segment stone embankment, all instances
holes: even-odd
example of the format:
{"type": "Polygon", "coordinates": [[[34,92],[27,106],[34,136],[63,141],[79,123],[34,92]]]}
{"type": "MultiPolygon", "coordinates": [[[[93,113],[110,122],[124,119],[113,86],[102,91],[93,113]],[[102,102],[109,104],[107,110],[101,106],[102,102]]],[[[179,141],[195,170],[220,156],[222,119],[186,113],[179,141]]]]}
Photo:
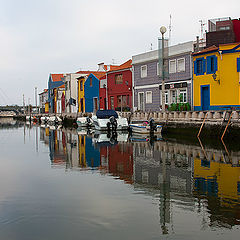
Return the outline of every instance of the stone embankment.
{"type": "Polygon", "coordinates": [[[188,135],[197,136],[197,135],[202,124],[204,122],[201,133],[201,136],[219,136],[221,137],[229,121],[225,137],[240,137],[240,111],[233,111],[229,110],[225,111],[201,111],[163,112],[158,112],[146,113],[142,112],[128,113],[120,113],[124,117],[131,118],[132,121],[136,120],[147,120],[153,117],[154,121],[163,125],[163,133],[174,134],[184,136],[181,134],[188,135]]]}
{"type": "MultiPolygon", "coordinates": [[[[127,112],[119,112],[120,116],[128,118],[129,121],[146,121],[153,117],[156,123],[163,125],[163,133],[179,135],[180,134],[182,138],[185,135],[195,136],[197,135],[202,124],[204,122],[201,133],[201,136],[221,136],[224,131],[227,124],[229,123],[225,136],[232,137],[240,137],[240,111],[222,110],[224,111],[190,111],[172,112],[168,111],[164,112],[133,112],[135,113],[127,112]]],[[[37,114],[33,115],[40,119],[41,116],[58,116],[62,118],[64,125],[68,126],[72,126],[76,125],[76,121],[77,117],[86,116],[91,116],[92,113],[64,113],[60,114],[37,114]]]]}

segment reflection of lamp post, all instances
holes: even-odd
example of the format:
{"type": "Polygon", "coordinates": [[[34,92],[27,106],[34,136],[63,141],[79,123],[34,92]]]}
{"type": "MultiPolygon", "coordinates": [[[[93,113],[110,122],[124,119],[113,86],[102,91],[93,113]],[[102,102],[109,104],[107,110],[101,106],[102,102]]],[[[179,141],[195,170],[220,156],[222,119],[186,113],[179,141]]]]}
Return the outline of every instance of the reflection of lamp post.
{"type": "Polygon", "coordinates": [[[160,29],[160,33],[162,34],[162,67],[161,65],[162,69],[162,111],[165,112],[165,86],[164,71],[164,34],[167,30],[166,27],[162,26],[160,29]]]}

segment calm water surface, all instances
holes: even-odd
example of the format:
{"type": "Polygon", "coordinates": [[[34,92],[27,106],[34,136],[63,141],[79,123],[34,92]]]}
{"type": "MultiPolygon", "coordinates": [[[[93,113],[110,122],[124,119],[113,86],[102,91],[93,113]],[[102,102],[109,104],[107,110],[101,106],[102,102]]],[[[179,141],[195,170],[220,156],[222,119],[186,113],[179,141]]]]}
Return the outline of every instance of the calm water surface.
{"type": "Polygon", "coordinates": [[[199,145],[192,145],[162,140],[153,142],[136,139],[128,139],[127,134],[118,134],[117,140],[109,139],[106,134],[87,134],[83,131],[59,129],[21,124],[13,121],[9,122],[3,121],[0,126],[0,239],[12,240],[43,239],[145,239],[240,239],[240,151],[229,151],[224,146],[219,150],[199,145]]]}

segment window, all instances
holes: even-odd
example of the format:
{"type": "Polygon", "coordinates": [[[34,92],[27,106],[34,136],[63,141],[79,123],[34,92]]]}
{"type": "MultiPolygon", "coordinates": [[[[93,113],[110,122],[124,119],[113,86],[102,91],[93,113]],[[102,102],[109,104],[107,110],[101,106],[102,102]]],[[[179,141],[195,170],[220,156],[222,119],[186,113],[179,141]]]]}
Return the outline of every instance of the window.
{"type": "Polygon", "coordinates": [[[240,72],[240,58],[237,58],[237,72],[240,72]]]}
{"type": "Polygon", "coordinates": [[[184,90],[180,90],[180,103],[181,101],[185,103],[187,102],[187,91],[185,88],[184,90]]]}
{"type": "Polygon", "coordinates": [[[176,103],[176,90],[172,90],[171,93],[171,101],[172,103],[176,103]]]}
{"type": "Polygon", "coordinates": [[[169,63],[169,73],[176,73],[176,59],[172,60],[170,60],[169,63]]]}
{"type": "Polygon", "coordinates": [[[204,74],[206,71],[206,60],[203,58],[199,58],[195,60],[194,63],[194,74],[199,75],[204,75],[204,74]]]}
{"type": "Polygon", "coordinates": [[[141,66],[141,78],[147,77],[147,65],[143,65],[145,66],[141,66]]]}
{"type": "Polygon", "coordinates": [[[116,74],[115,77],[115,84],[122,84],[123,82],[123,75],[121,74],[116,74]]]}
{"type": "Polygon", "coordinates": [[[168,91],[165,91],[165,104],[169,104],[169,98],[168,91]]]}
{"type": "Polygon", "coordinates": [[[90,87],[92,87],[92,76],[90,79],[90,87]]]}
{"type": "Polygon", "coordinates": [[[217,58],[214,54],[213,56],[207,56],[207,74],[212,74],[216,72],[217,70],[217,58]]]}
{"type": "Polygon", "coordinates": [[[179,58],[181,59],[177,59],[177,72],[185,72],[185,58],[179,58]]]}
{"type": "Polygon", "coordinates": [[[162,75],[162,66],[158,64],[160,63],[158,61],[157,66],[157,75],[161,77],[162,75]]]}
{"type": "MultiPolygon", "coordinates": [[[[169,91],[165,91],[164,98],[165,96],[165,104],[169,104],[169,91]]],[[[160,93],[160,102],[163,103],[162,92],[161,90],[160,93]]]]}
{"type": "Polygon", "coordinates": [[[152,91],[147,91],[146,94],[146,103],[152,103],[152,91]]]}
{"type": "Polygon", "coordinates": [[[83,81],[80,81],[80,91],[83,91],[83,81]]]}
{"type": "Polygon", "coordinates": [[[223,27],[219,27],[219,31],[228,30],[230,30],[230,26],[221,26],[223,27]]]}

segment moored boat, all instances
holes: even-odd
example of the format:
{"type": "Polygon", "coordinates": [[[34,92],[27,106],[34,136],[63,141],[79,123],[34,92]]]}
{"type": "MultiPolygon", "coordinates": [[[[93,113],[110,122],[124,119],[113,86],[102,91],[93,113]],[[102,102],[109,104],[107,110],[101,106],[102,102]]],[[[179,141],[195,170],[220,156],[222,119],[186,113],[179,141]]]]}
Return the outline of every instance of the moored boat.
{"type": "Polygon", "coordinates": [[[128,123],[127,119],[120,116],[119,116],[117,112],[113,110],[98,110],[95,115],[92,116],[93,123],[96,130],[103,131],[112,131],[123,130],[127,130],[129,126],[128,123]]]}
{"type": "Polygon", "coordinates": [[[78,127],[88,127],[90,128],[94,126],[93,124],[93,120],[89,117],[78,117],[76,122],[77,122],[78,127]]]}
{"type": "Polygon", "coordinates": [[[129,124],[130,129],[133,133],[144,134],[161,134],[162,130],[162,126],[155,123],[153,119],[150,120],[146,122],[146,121],[139,123],[133,123],[129,124]]]}
{"type": "Polygon", "coordinates": [[[56,116],[51,116],[50,118],[49,116],[48,123],[48,124],[53,125],[57,124],[61,124],[62,123],[62,119],[60,117],[56,116]]]}

